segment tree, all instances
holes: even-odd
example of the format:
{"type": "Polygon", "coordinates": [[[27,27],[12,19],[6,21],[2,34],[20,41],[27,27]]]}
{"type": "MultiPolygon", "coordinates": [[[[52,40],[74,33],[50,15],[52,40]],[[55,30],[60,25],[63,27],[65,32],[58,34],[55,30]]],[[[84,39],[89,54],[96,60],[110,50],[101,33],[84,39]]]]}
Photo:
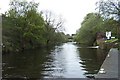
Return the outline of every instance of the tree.
{"type": "MultiPolygon", "coordinates": [[[[14,0],[10,2],[10,9],[5,15],[6,19],[10,22],[11,25],[6,25],[8,26],[12,29],[11,30],[10,32],[15,34],[13,35],[12,35],[10,40],[13,39],[13,40],[14,41],[10,42],[13,46],[13,48],[20,50],[24,49],[38,47],[36,46],[44,44],[43,35],[42,30],[43,32],[44,24],[44,20],[42,16],[39,12],[37,12],[38,3],[33,2],[29,2],[23,1],[14,0]]],[[[5,27],[7,26],[3,26],[3,28],[5,27]]],[[[3,23],[5,24],[8,22],[3,23]]]]}
{"type": "Polygon", "coordinates": [[[117,25],[117,21],[112,18],[108,19],[104,19],[100,14],[96,13],[89,13],[89,15],[88,13],[81,24],[81,27],[78,31],[77,29],[77,34],[75,38],[76,41],[80,43],[82,43],[88,45],[93,45],[96,41],[97,37],[97,33],[100,32],[102,34],[103,33],[104,35],[106,31],[111,31],[112,32],[112,36],[118,37],[116,36],[117,34],[117,27],[116,29],[117,25]]]}
{"type": "Polygon", "coordinates": [[[45,16],[44,17],[42,12],[38,12],[37,9],[39,4],[34,2],[30,2],[17,0],[12,0],[10,3],[10,9],[4,14],[3,15],[3,43],[5,46],[4,51],[20,51],[26,49],[30,49],[38,47],[49,46],[50,44],[54,44],[58,42],[61,42],[64,38],[61,37],[64,37],[62,33],[59,33],[63,26],[63,21],[61,19],[63,18],[56,18],[51,16],[54,16],[50,13],[45,14],[45,16]],[[58,38],[59,35],[61,38],[62,39],[58,38]]]}
{"type": "Polygon", "coordinates": [[[118,22],[112,18],[105,20],[104,21],[102,27],[101,25],[102,28],[101,29],[103,32],[110,31],[112,32],[112,36],[117,37],[117,33],[118,29],[117,31],[118,27],[117,29],[118,22]]]}
{"type": "Polygon", "coordinates": [[[103,15],[105,18],[109,18],[113,17],[118,20],[120,20],[120,1],[118,0],[108,0],[106,1],[102,0],[97,3],[98,5],[97,9],[98,8],[99,9],[99,13],[103,15]]]}
{"type": "Polygon", "coordinates": [[[98,2],[97,5],[98,5],[97,9],[98,9],[100,14],[103,16],[104,16],[105,19],[110,19],[111,17],[115,18],[113,19],[117,21],[117,26],[116,24],[117,28],[117,31],[118,29],[117,34],[120,41],[120,0],[108,0],[106,1],[102,0],[98,2]]]}
{"type": "Polygon", "coordinates": [[[45,31],[44,36],[46,39],[46,43],[47,45],[51,43],[54,43],[55,40],[54,39],[58,37],[54,35],[56,34],[56,32],[64,31],[63,30],[63,21],[61,17],[54,16],[56,15],[49,11],[43,11],[43,14],[45,22],[45,24],[44,33],[45,31]]]}
{"type": "Polygon", "coordinates": [[[59,31],[57,32],[61,31],[61,33],[64,29],[63,25],[64,23],[64,21],[62,17],[60,16],[55,15],[55,14],[50,11],[46,11],[48,10],[44,11],[43,10],[43,14],[45,21],[46,25],[50,25],[54,28],[56,32],[59,31]]]}
{"type": "Polygon", "coordinates": [[[93,45],[96,40],[96,33],[99,32],[100,32],[101,28],[102,23],[103,25],[103,20],[101,16],[99,14],[95,13],[89,13],[89,15],[88,13],[81,24],[81,28],[80,28],[78,32],[77,30],[77,36],[76,34],[75,40],[82,44],[91,45],[93,45]]]}

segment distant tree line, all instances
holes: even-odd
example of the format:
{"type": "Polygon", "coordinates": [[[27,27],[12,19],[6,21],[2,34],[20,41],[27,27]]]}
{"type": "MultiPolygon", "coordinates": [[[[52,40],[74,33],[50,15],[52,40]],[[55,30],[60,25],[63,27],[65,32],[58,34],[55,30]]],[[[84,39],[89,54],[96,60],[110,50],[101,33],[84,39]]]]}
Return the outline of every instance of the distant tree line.
{"type": "Polygon", "coordinates": [[[62,32],[63,30],[63,21],[61,17],[55,17],[57,16],[51,17],[53,16],[52,12],[49,11],[45,12],[38,12],[38,8],[39,4],[32,1],[33,2],[22,1],[16,0],[12,0],[10,3],[10,9],[2,15],[2,34],[3,50],[4,52],[15,51],[21,51],[27,49],[31,49],[39,47],[47,47],[51,45],[57,44],[63,42],[65,42],[67,40],[66,35],[62,32]]]}
{"type": "Polygon", "coordinates": [[[80,43],[82,44],[91,45],[95,44],[96,42],[96,37],[98,32],[106,33],[104,32],[109,31],[113,32],[112,33],[112,36],[114,36],[119,39],[120,42],[120,1],[118,0],[109,0],[105,1],[107,0],[103,1],[105,0],[99,0],[101,1],[97,2],[97,6],[96,10],[98,10],[98,13],[91,13],[87,14],[82,23],[81,22],[81,26],[79,30],[77,30],[75,40],[80,43]]]}

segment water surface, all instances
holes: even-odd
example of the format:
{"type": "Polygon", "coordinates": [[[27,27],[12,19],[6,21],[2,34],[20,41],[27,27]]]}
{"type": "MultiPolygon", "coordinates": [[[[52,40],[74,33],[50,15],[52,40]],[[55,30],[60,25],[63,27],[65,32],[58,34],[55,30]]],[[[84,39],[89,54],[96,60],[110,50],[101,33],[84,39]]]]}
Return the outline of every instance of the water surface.
{"type": "Polygon", "coordinates": [[[95,48],[82,48],[74,43],[72,42],[67,42],[69,43],[64,43],[60,45],[58,45],[51,49],[40,49],[28,50],[20,53],[16,53],[4,54],[3,57],[3,78],[84,78],[88,77],[88,78],[92,76],[96,75],[99,70],[100,67],[103,62],[104,59],[107,54],[105,51],[95,48]]]}

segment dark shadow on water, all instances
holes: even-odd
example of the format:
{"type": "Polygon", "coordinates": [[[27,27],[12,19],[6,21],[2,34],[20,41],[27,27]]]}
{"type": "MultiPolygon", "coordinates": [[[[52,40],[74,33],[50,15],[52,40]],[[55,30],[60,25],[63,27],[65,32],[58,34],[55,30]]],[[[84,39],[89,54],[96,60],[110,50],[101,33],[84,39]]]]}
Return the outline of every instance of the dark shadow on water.
{"type": "Polygon", "coordinates": [[[104,50],[102,50],[98,48],[99,49],[91,48],[78,48],[79,51],[80,61],[79,63],[83,65],[80,67],[82,67],[84,71],[84,75],[89,78],[91,78],[93,76],[94,78],[94,74],[95,76],[98,72],[107,54],[108,53],[104,50]]]}
{"type": "Polygon", "coordinates": [[[23,52],[18,53],[14,53],[4,54],[2,57],[2,62],[3,66],[2,64],[3,69],[2,73],[3,78],[19,78],[23,77],[24,79],[24,77],[31,78],[38,78],[42,77],[42,76],[41,72],[43,68],[42,64],[48,60],[50,59],[46,56],[49,55],[52,49],[54,49],[54,47],[50,48],[38,49],[40,48],[32,50],[27,50],[23,52]]]}

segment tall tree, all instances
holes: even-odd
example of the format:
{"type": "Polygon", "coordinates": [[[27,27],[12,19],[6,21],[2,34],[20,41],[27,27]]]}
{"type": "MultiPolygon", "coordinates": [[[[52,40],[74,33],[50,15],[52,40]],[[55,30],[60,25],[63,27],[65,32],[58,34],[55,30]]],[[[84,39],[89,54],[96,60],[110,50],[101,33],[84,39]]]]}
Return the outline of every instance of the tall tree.
{"type": "Polygon", "coordinates": [[[56,42],[61,42],[61,41],[66,38],[63,38],[65,34],[59,33],[63,26],[63,23],[62,18],[57,17],[59,18],[53,17],[53,15],[49,12],[44,14],[46,15],[44,17],[43,14],[45,13],[40,12],[38,12],[38,8],[37,10],[39,4],[34,2],[28,2],[24,0],[12,0],[10,3],[10,9],[4,14],[3,15],[3,43],[5,46],[4,50],[11,51],[17,51],[21,50],[34,48],[44,46],[51,44],[58,43],[56,42]],[[58,38],[59,35],[62,38],[58,38]]]}
{"type": "Polygon", "coordinates": [[[120,41],[120,0],[102,0],[98,2],[97,5],[98,5],[97,9],[98,9],[100,14],[104,16],[105,19],[110,19],[111,17],[115,18],[113,19],[117,21],[117,31],[118,29],[117,34],[120,41]]]}
{"type": "Polygon", "coordinates": [[[43,42],[42,43],[43,39],[42,41],[43,37],[42,32],[44,25],[44,20],[42,16],[39,12],[37,12],[38,3],[32,2],[22,1],[14,0],[10,2],[10,10],[6,13],[6,17],[8,17],[11,22],[12,25],[9,27],[12,28],[12,33],[14,33],[14,35],[10,37],[13,37],[11,38],[16,39],[12,41],[12,45],[14,46],[14,48],[22,49],[29,48],[32,48],[38,46],[34,44],[42,44],[43,42]],[[18,46],[15,45],[18,44],[18,46]]]}
{"type": "Polygon", "coordinates": [[[100,32],[101,28],[102,23],[103,25],[103,20],[101,16],[99,14],[95,13],[91,13],[87,14],[81,25],[81,29],[80,27],[79,31],[77,31],[77,34],[75,38],[79,43],[89,45],[93,45],[93,44],[96,40],[96,33],[99,32],[100,32]]]}

